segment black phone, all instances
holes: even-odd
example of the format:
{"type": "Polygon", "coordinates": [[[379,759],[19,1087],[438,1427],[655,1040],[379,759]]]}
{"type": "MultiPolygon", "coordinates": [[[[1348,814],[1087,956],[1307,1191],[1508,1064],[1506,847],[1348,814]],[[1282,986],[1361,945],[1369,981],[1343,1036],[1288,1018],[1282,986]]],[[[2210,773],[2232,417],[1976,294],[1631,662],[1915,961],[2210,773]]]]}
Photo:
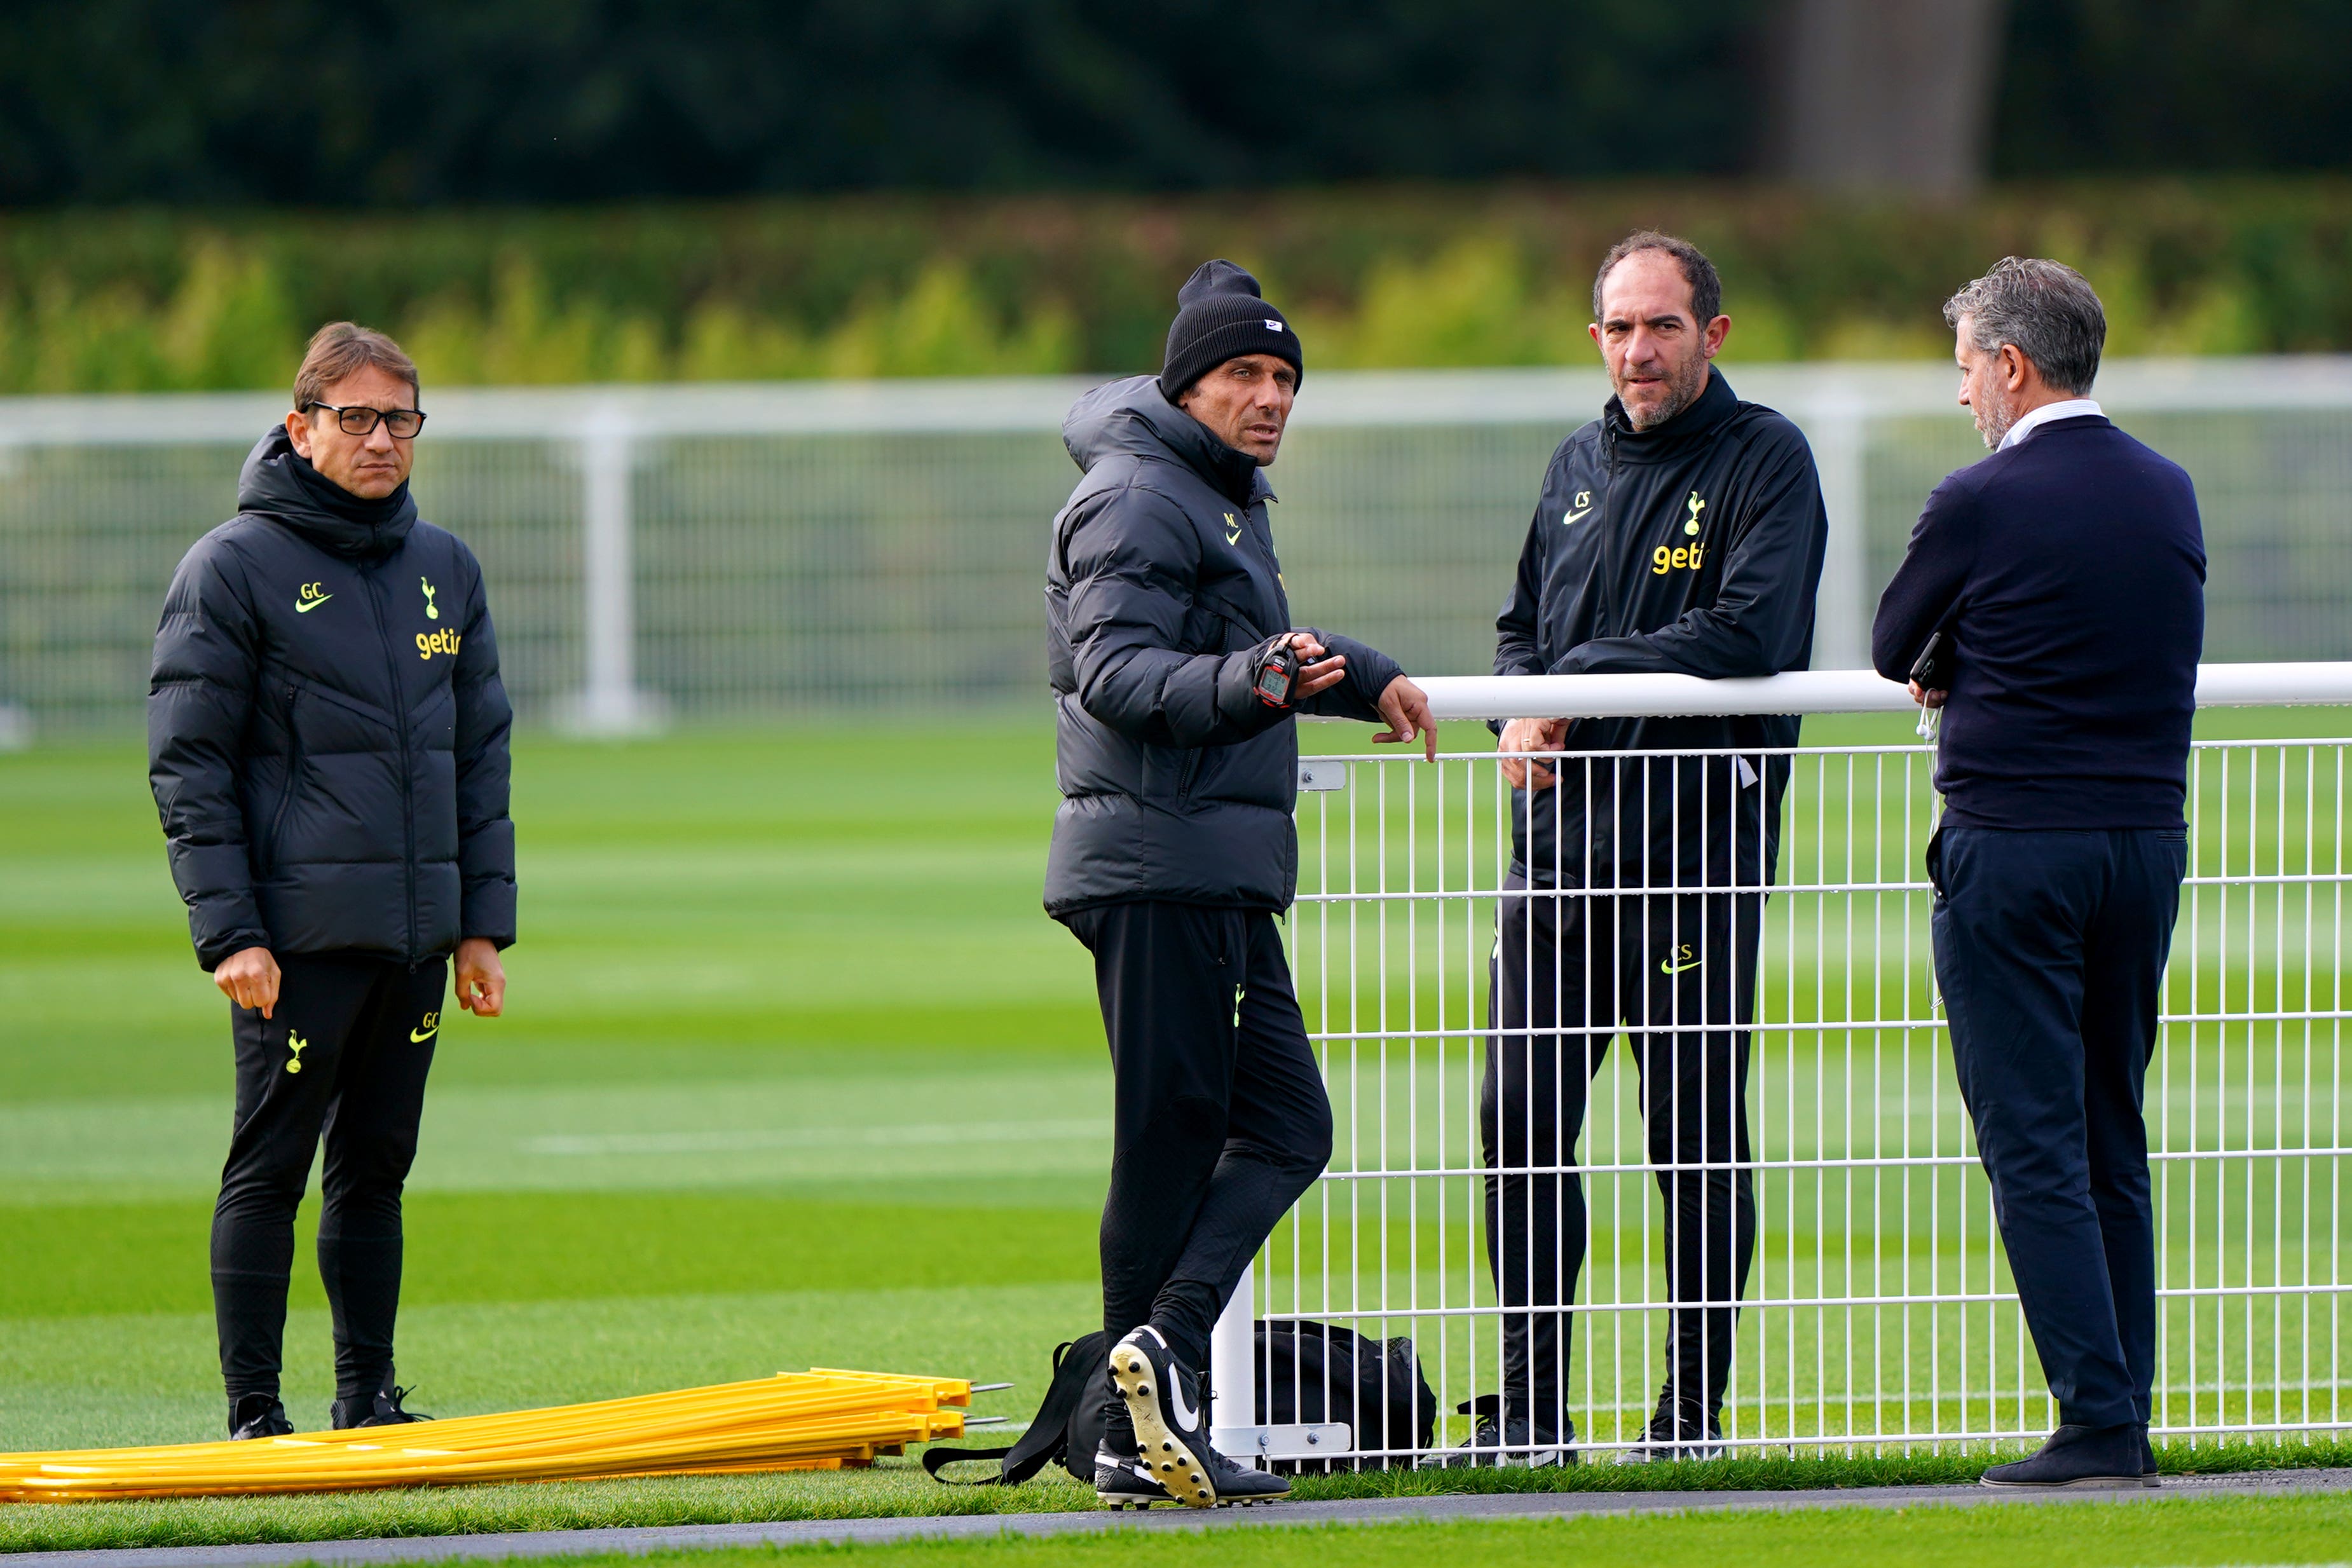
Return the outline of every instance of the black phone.
{"type": "Polygon", "coordinates": [[[1928,638],[1909,673],[1909,678],[1924,690],[1949,690],[1953,662],[1948,643],[1944,632],[1937,632],[1928,638]]]}

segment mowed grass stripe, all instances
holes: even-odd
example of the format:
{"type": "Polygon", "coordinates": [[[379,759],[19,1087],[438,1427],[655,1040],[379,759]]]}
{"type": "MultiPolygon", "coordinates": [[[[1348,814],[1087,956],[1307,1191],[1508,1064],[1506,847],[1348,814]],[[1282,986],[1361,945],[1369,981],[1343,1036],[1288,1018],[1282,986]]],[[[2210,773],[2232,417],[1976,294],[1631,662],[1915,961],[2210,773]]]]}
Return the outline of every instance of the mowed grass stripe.
{"type": "MultiPolygon", "coordinates": [[[[411,1194],[407,1201],[404,1305],[528,1301],[656,1295],[968,1286],[1092,1281],[1097,1272],[1094,1220],[1076,1209],[834,1202],[796,1195],[624,1192],[411,1194]]],[[[0,1319],[22,1319],[206,1311],[211,1304],[206,1260],[212,1206],[199,1201],[0,1207],[0,1319]]],[[[323,1301],[307,1250],[317,1207],[308,1205],[293,1281],[298,1305],[323,1301]]]]}
{"type": "Polygon", "coordinates": [[[1185,1568],[1246,1563],[1256,1568],[1321,1568],[1341,1563],[1355,1568],[1557,1568],[1564,1563],[1581,1568],[1991,1568],[2023,1562],[2076,1568],[2138,1568],[2141,1564],[2334,1563],[2347,1561],[2352,1499],[2332,1496],[2288,1499],[2198,1499],[2117,1504],[2058,1504],[1703,1513],[1660,1517],[1294,1526],[1261,1524],[1177,1532],[1127,1530],[1037,1539],[1001,1536],[989,1539],[582,1557],[569,1560],[583,1568],[745,1568],[745,1564],[853,1560],[863,1568],[1185,1568]]]}

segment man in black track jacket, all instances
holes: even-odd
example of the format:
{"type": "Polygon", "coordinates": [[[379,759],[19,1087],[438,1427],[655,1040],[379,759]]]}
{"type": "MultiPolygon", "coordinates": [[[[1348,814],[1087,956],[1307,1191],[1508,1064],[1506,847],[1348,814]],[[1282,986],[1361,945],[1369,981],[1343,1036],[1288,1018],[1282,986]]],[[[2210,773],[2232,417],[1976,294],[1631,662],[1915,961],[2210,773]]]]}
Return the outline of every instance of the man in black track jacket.
{"type": "Polygon", "coordinates": [[[497,954],[515,938],[514,841],[509,813],[509,709],[478,564],[462,541],[419,518],[406,482],[421,414],[415,366],[387,337],[339,322],[314,336],[295,385],[295,410],[255,447],[239,479],[238,513],[187,552],[168,591],[157,634],[149,706],[151,780],[199,961],[231,1000],[236,1087],[235,1126],[212,1230],[211,1268],[231,1437],[265,1437],[292,1430],[278,1394],[294,1219],[324,1129],[326,1155],[318,1251],[337,1345],[336,1428],[411,1421],[394,1382],[393,1339],[402,1264],[402,1201],[454,952],[459,1005],[488,1018],[502,1010],[505,977],[497,954]]]}
{"type": "Polygon", "coordinates": [[[1284,1495],[1279,1479],[1237,1467],[1209,1448],[1200,1380],[1215,1320],[1271,1228],[1328,1161],[1332,1121],[1275,922],[1296,892],[1297,714],[1307,711],[1386,724],[1379,740],[1435,742],[1425,697],[1391,659],[1351,639],[1294,627],[1265,504],[1274,497],[1262,470],[1274,460],[1304,365],[1295,335],[1246,271],[1213,260],[1184,285],[1161,375],[1114,382],[1082,397],[1065,423],[1066,449],[1086,475],[1055,520],[1047,571],[1050,679],[1057,704],[1060,806],[1049,854],[1044,902],[1091,951],[1116,1078],[1114,1164],[1100,1230],[1107,1342],[1120,1393],[1096,1474],[1107,1503],[1177,1500],[1194,1505],[1284,1495]],[[1300,663],[1285,687],[1277,650],[1300,663]]]}
{"type": "MultiPolygon", "coordinates": [[[[1498,918],[1483,1105],[1488,1255],[1505,1312],[1502,1396],[1473,1402],[1481,1419],[1462,1463],[1554,1463],[1569,1458],[1567,1306],[1572,1302],[1586,1244],[1585,1195],[1571,1165],[1592,1075],[1622,1024],[1640,1071],[1649,1164],[1658,1170],[1669,1295],[1665,1381],[1639,1459],[1716,1452],[1737,1313],[1753,1248],[1754,1204],[1744,1098],[1759,919],[1775,865],[1779,817],[1797,717],[1514,720],[1500,736],[1514,802],[1514,855],[1498,918]]],[[[1685,241],[1643,232],[1613,247],[1596,277],[1593,329],[1617,395],[1553,455],[1498,632],[1497,674],[1671,672],[1709,678],[1766,675],[1808,664],[1827,523],[1808,444],[1788,420],[1738,398],[1710,361],[1728,328],[1713,265],[1685,241]]]]}

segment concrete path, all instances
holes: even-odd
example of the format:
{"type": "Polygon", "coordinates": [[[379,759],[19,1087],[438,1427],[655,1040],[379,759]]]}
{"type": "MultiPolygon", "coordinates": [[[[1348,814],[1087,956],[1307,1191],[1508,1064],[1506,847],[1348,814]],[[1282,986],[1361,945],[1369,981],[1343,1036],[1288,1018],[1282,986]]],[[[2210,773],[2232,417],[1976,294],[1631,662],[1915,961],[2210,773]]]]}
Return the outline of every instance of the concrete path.
{"type": "Polygon", "coordinates": [[[852,1542],[867,1542],[1094,1533],[1117,1530],[1157,1531],[1268,1526],[1561,1518],[1709,1511],[1768,1511],[1812,1508],[2006,1505],[2036,1502],[2126,1502],[2189,1496],[2317,1494],[2352,1491],[2352,1468],[2168,1479],[2160,1489],[2088,1490],[2049,1494],[1958,1485],[1794,1491],[1600,1492],[1494,1494],[1289,1503],[1255,1508],[908,1517],[562,1531],[284,1543],[0,1553],[0,1568],[278,1568],[299,1563],[381,1564],[852,1542]]]}

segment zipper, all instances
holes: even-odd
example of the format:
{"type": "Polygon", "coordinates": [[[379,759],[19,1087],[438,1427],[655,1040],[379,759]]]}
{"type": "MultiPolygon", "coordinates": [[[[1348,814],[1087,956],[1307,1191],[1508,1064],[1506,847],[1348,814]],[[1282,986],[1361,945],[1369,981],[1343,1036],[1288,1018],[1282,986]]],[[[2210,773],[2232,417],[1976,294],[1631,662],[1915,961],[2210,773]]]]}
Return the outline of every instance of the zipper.
{"type": "Polygon", "coordinates": [[[267,864],[268,873],[274,874],[280,862],[283,829],[299,787],[304,755],[296,718],[300,689],[289,685],[287,689],[287,725],[289,740],[289,758],[286,785],[270,822],[267,844],[267,864]]]}
{"type": "Polygon", "coordinates": [[[1604,483],[1600,550],[1601,560],[1600,603],[1596,619],[1596,636],[1611,636],[1610,611],[1618,564],[1612,558],[1612,547],[1614,540],[1613,514],[1617,465],[1616,443],[1605,422],[1601,443],[1604,465],[1604,483]]]}
{"type": "Polygon", "coordinates": [[[382,577],[377,563],[361,567],[369,587],[369,599],[376,619],[390,683],[391,711],[399,743],[404,831],[404,870],[405,882],[407,936],[405,955],[413,971],[417,949],[415,866],[415,831],[413,768],[400,664],[389,624],[389,607],[382,592],[382,577]]]}

